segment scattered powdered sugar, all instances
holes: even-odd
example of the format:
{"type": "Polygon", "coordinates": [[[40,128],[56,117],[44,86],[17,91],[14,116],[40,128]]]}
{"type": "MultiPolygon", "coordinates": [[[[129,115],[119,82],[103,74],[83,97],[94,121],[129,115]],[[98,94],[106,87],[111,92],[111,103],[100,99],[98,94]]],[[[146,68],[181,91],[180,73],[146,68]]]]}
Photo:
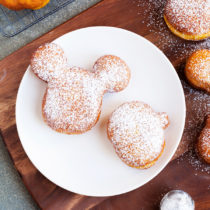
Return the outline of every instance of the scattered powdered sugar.
{"type": "MultiPolygon", "coordinates": [[[[164,8],[166,4],[167,0],[135,0],[131,1],[139,8],[138,16],[139,14],[139,20],[148,28],[149,32],[153,33],[155,38],[155,45],[156,45],[163,51],[168,55],[172,55],[174,60],[178,59],[179,61],[182,56],[184,58],[189,55],[196,50],[205,48],[208,49],[210,48],[210,40],[208,39],[201,41],[185,41],[171,33],[166,24],[163,17],[164,13],[164,8]]],[[[177,2],[181,0],[176,0],[177,2]]]]}
{"type": "MultiPolygon", "coordinates": [[[[193,52],[200,49],[210,49],[210,40],[208,39],[201,41],[187,41],[183,40],[171,33],[166,24],[163,17],[164,13],[164,8],[166,4],[167,0],[150,0],[146,1],[142,0],[133,0],[133,2],[139,10],[138,14],[140,20],[142,24],[146,25],[148,31],[155,35],[155,44],[168,55],[172,57],[174,61],[180,63],[180,61],[183,61],[193,52]]],[[[201,162],[194,153],[194,145],[202,128],[205,116],[210,113],[210,99],[209,95],[202,91],[197,90],[187,83],[184,75],[183,77],[183,72],[184,66],[182,65],[179,69],[179,75],[182,79],[183,88],[184,88],[187,110],[187,115],[184,133],[176,154],[180,154],[184,151],[190,150],[189,161],[195,168],[199,170],[201,169],[210,173],[210,168],[201,162]]]]}
{"type": "MultiPolygon", "coordinates": [[[[195,171],[194,174],[196,176],[198,175],[196,171],[202,172],[207,174],[210,175],[210,165],[206,163],[202,160],[201,159],[195,151],[195,149],[192,145],[188,153],[186,155],[185,153],[185,158],[187,158],[188,162],[192,165],[195,171]]],[[[183,156],[180,156],[179,160],[178,158],[178,163],[182,162],[183,158],[183,156]]]]}
{"type": "Polygon", "coordinates": [[[182,82],[183,88],[184,88],[186,103],[187,108],[187,112],[186,127],[192,131],[193,129],[194,131],[197,126],[200,129],[203,125],[204,120],[206,116],[206,115],[210,114],[210,97],[207,93],[203,91],[199,91],[195,89],[191,88],[191,86],[185,82],[183,80],[182,82]]]}
{"type": "Polygon", "coordinates": [[[182,139],[176,153],[180,155],[180,151],[194,150],[194,146],[203,127],[203,125],[206,115],[210,114],[210,96],[206,93],[204,91],[200,91],[193,88],[186,82],[182,80],[182,84],[184,89],[185,94],[186,108],[187,109],[185,127],[182,139]]]}
{"type": "Polygon", "coordinates": [[[160,210],[193,210],[195,209],[194,202],[190,195],[187,193],[183,191],[179,190],[173,190],[169,192],[168,192],[163,198],[160,204],[160,210]]]}
{"type": "Polygon", "coordinates": [[[165,14],[170,23],[178,30],[185,33],[194,34],[204,34],[210,31],[210,1],[208,0],[168,0],[165,9],[165,14]]]}
{"type": "Polygon", "coordinates": [[[127,164],[131,166],[138,167],[145,166],[143,165],[148,164],[159,156],[163,148],[164,142],[164,127],[168,124],[167,115],[163,114],[163,116],[153,111],[150,106],[141,102],[135,101],[125,103],[116,109],[112,114],[109,120],[108,125],[108,135],[114,146],[119,157],[127,164]]]}
{"type": "Polygon", "coordinates": [[[195,175],[197,175],[196,171],[200,171],[205,173],[210,174],[210,166],[206,162],[205,164],[198,155],[196,151],[196,146],[198,139],[199,136],[204,126],[206,116],[210,114],[210,96],[206,93],[202,91],[198,91],[194,89],[191,88],[186,82],[182,81],[185,92],[187,111],[188,109],[185,129],[183,135],[182,141],[180,143],[180,147],[187,147],[185,151],[189,150],[188,151],[183,157],[183,155],[179,157],[178,162],[182,162],[183,158],[187,158],[188,162],[192,165],[195,170],[195,175]],[[191,99],[189,98],[193,98],[193,102],[191,99]]]}

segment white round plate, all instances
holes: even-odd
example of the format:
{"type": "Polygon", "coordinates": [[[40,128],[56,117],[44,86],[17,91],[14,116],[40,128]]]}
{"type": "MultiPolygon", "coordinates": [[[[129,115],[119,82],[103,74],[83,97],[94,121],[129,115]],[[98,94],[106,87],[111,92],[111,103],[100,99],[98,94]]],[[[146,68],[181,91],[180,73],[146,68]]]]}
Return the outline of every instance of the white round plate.
{"type": "Polygon", "coordinates": [[[20,139],[25,151],[32,162],[43,175],[59,186],[67,190],[86,195],[93,196],[108,196],[115,195],[127,192],[137,188],[148,182],[160,172],[170,160],[176,150],[182,136],[185,120],[185,101],[182,86],[175,70],[164,54],[156,47],[147,40],[136,34],[122,29],[109,27],[90,27],[71,32],[53,41],[62,47],[68,57],[70,65],[75,66],[80,66],[90,70],[96,60],[101,56],[108,54],[113,54],[122,58],[129,65],[131,72],[131,79],[128,87],[121,92],[104,95],[101,115],[99,120],[95,127],[91,130],[81,135],[67,135],[56,132],[44,123],[41,110],[42,100],[45,90],[46,84],[36,77],[29,68],[25,73],[19,88],[16,105],[16,121],[20,139]],[[155,111],[168,113],[170,121],[170,125],[165,132],[166,146],[163,154],[154,166],[146,170],[141,170],[129,167],[119,159],[107,137],[106,126],[108,118],[112,111],[124,102],[134,100],[138,100],[143,101],[152,106],[155,111]]]}

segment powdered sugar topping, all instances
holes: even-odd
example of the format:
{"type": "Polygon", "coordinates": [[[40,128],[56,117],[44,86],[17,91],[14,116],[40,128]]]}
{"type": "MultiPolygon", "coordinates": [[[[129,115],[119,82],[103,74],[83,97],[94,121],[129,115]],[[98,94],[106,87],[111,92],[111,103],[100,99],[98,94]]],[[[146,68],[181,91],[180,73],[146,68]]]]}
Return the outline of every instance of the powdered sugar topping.
{"type": "Polygon", "coordinates": [[[93,67],[93,69],[97,77],[106,84],[107,90],[110,92],[120,91],[125,88],[128,84],[130,76],[130,71],[127,65],[123,60],[116,56],[111,55],[107,55],[102,57],[97,60],[93,67]]]}
{"type": "Polygon", "coordinates": [[[99,80],[94,79],[94,74],[87,71],[78,67],[74,67],[66,70],[65,77],[58,81],[56,80],[48,84],[46,99],[44,107],[44,113],[46,116],[48,123],[55,129],[64,129],[70,132],[86,131],[89,128],[96,123],[98,116],[100,112],[100,107],[104,90],[104,87],[99,80]]]}
{"type": "Polygon", "coordinates": [[[198,84],[199,82],[202,88],[203,84],[202,83],[206,84],[206,89],[210,91],[210,50],[206,49],[202,49],[204,50],[201,50],[194,52],[187,63],[186,69],[187,67],[187,72],[193,79],[198,81],[198,84]]]}
{"type": "Polygon", "coordinates": [[[160,115],[152,110],[150,106],[141,102],[133,101],[135,102],[129,102],[122,105],[113,112],[109,120],[108,127],[108,135],[112,142],[115,148],[117,153],[122,160],[131,166],[137,167],[142,166],[156,159],[160,154],[163,148],[164,142],[164,131],[163,129],[166,125],[167,118],[164,118],[164,122],[161,120],[160,115]]]}
{"type": "Polygon", "coordinates": [[[67,67],[68,69],[67,59],[62,49],[57,45],[53,43],[48,43],[46,44],[41,46],[37,49],[33,55],[31,63],[31,66],[34,73],[43,80],[48,82],[55,78],[60,78],[64,72],[63,72],[67,67]]]}

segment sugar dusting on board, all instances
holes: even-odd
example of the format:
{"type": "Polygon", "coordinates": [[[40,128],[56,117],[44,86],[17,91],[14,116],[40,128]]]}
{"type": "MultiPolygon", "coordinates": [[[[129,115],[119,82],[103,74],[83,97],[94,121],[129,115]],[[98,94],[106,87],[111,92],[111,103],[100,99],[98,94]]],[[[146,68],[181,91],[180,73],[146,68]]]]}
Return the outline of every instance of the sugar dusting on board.
{"type": "MultiPolygon", "coordinates": [[[[194,175],[196,176],[202,172],[202,173],[210,175],[210,165],[209,165],[201,160],[198,156],[195,151],[195,149],[193,145],[192,144],[189,151],[185,156],[186,159],[187,157],[188,162],[193,166],[194,170],[194,175]]],[[[178,159],[178,164],[182,162],[183,158],[183,156],[180,156],[178,159]]],[[[210,185],[208,186],[206,187],[210,187],[210,185]]]]}
{"type": "MultiPolygon", "coordinates": [[[[210,96],[206,93],[203,91],[199,91],[191,87],[187,82],[183,81],[182,82],[185,93],[186,104],[187,110],[186,122],[182,140],[180,144],[179,148],[185,147],[189,147],[189,152],[187,154],[187,158],[190,164],[194,167],[195,171],[200,170],[209,174],[210,174],[210,166],[206,164],[198,158],[198,157],[195,151],[195,145],[198,139],[198,137],[202,129],[203,129],[206,115],[210,114],[210,96]],[[193,103],[190,99],[192,99],[193,97],[193,103]]],[[[179,159],[179,162],[182,161],[182,155],[179,159]]],[[[196,171],[194,175],[197,175],[196,171]]]]}
{"type": "Polygon", "coordinates": [[[210,40],[197,41],[188,41],[188,42],[179,38],[172,34],[166,25],[164,19],[163,20],[164,7],[166,3],[166,0],[146,0],[148,1],[142,0],[133,0],[133,2],[139,9],[138,13],[140,21],[144,24],[146,25],[150,32],[154,33],[156,38],[154,39],[156,40],[155,45],[156,45],[162,49],[163,51],[167,49],[167,53],[173,55],[174,59],[181,58],[179,57],[189,55],[194,51],[198,49],[209,48],[210,48],[210,40]]]}
{"type": "MultiPolygon", "coordinates": [[[[134,0],[132,1],[136,6],[139,17],[139,21],[147,27],[149,31],[154,34],[153,37],[155,37],[155,45],[159,47],[161,50],[166,51],[166,54],[173,55],[173,60],[179,60],[177,61],[183,60],[193,52],[199,49],[210,49],[210,40],[208,39],[201,41],[186,41],[181,39],[170,32],[163,19],[164,9],[167,0],[134,0]]],[[[208,94],[203,91],[197,90],[190,85],[186,82],[186,78],[182,75],[182,84],[184,89],[186,102],[187,112],[187,116],[185,128],[182,140],[180,144],[178,149],[177,154],[180,154],[179,150],[186,150],[189,146],[189,152],[187,156],[189,163],[194,167],[196,176],[196,171],[201,170],[206,173],[210,174],[210,166],[202,162],[197,156],[194,150],[194,146],[199,134],[203,127],[204,120],[206,115],[210,113],[210,98],[208,94]]],[[[182,161],[182,155],[179,159],[179,161],[182,161]]]]}
{"type": "Polygon", "coordinates": [[[59,79],[64,73],[64,69],[68,68],[67,58],[66,57],[61,47],[54,43],[46,43],[46,44],[39,47],[34,53],[32,57],[31,63],[31,67],[34,73],[43,80],[48,82],[53,79],[59,79]]]}

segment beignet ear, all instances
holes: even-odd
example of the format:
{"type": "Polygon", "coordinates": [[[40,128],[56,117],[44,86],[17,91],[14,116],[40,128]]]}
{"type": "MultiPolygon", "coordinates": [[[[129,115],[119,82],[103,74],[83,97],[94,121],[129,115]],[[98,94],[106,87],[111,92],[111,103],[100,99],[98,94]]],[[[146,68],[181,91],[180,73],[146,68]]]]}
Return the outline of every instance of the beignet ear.
{"type": "Polygon", "coordinates": [[[168,127],[169,123],[168,115],[166,113],[162,112],[157,114],[159,114],[159,115],[162,127],[164,129],[168,127]]]}
{"type": "Polygon", "coordinates": [[[41,79],[44,81],[48,82],[54,79],[56,79],[60,77],[63,71],[67,66],[67,59],[65,55],[64,56],[64,51],[58,45],[54,43],[46,43],[38,48],[34,53],[31,60],[31,68],[34,73],[41,79]]]}
{"type": "Polygon", "coordinates": [[[120,58],[116,56],[110,55],[106,55],[104,56],[99,58],[95,63],[93,67],[93,69],[96,75],[101,81],[105,83],[106,89],[106,91],[111,92],[117,92],[123,90],[128,85],[130,78],[130,72],[129,68],[125,62],[120,58]]]}

